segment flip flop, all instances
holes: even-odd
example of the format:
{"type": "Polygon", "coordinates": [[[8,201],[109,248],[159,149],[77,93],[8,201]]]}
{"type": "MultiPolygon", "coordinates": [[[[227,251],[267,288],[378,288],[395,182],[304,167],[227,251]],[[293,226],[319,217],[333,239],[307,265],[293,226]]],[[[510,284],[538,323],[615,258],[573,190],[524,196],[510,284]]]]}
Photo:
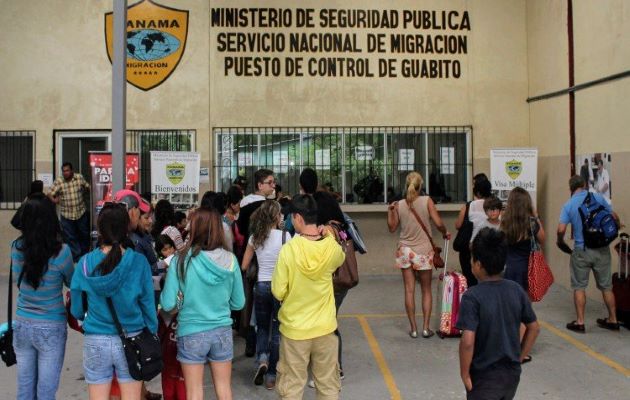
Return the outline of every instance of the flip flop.
{"type": "Polygon", "coordinates": [[[578,324],[577,321],[573,321],[569,323],[567,323],[566,328],[569,330],[579,333],[585,333],[585,328],[584,324],[578,324]]]}
{"type": "Polygon", "coordinates": [[[525,364],[532,361],[532,359],[531,355],[526,356],[522,361],[521,364],[525,364]]]}

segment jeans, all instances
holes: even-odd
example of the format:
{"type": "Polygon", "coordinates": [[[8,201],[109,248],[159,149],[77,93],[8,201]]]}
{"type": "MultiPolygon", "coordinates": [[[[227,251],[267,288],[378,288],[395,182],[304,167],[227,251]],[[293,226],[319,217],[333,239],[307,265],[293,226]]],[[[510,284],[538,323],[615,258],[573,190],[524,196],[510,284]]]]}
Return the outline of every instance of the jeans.
{"type": "MultiPolygon", "coordinates": [[[[110,383],[114,377],[114,371],[118,383],[126,383],[135,381],[130,375],[128,365],[121,339],[118,335],[109,335],[89,334],[84,336],[83,355],[83,365],[85,380],[87,384],[101,384],[110,383]]],[[[128,333],[129,338],[134,336],[140,332],[128,333]]]]}
{"type": "Polygon", "coordinates": [[[225,362],[233,360],[233,339],[231,326],[224,326],[209,330],[177,337],[177,359],[180,363],[187,364],[204,364],[210,362],[225,362]]]}
{"type": "Polygon", "coordinates": [[[273,296],[271,290],[271,282],[257,282],[254,288],[254,297],[257,332],[257,339],[256,346],[258,363],[268,363],[268,375],[272,376],[276,376],[276,367],[279,357],[279,349],[280,337],[278,315],[280,304],[273,296]]]}
{"type": "Polygon", "coordinates": [[[71,220],[61,216],[60,222],[65,242],[67,243],[71,250],[74,262],[76,262],[81,256],[89,251],[90,233],[89,218],[89,214],[87,211],[77,220],[71,220]]]}
{"type": "MultiPolygon", "coordinates": [[[[334,296],[335,299],[336,313],[338,316],[339,309],[348,292],[349,289],[335,289],[334,296]]],[[[338,339],[338,358],[339,368],[343,371],[342,356],[342,338],[338,327],[334,332],[338,339]]]]}
{"type": "Polygon", "coordinates": [[[67,328],[65,322],[15,320],[13,343],[17,359],[17,400],[40,400],[55,399],[58,387],[65,354],[65,348],[67,336],[67,328]]]}

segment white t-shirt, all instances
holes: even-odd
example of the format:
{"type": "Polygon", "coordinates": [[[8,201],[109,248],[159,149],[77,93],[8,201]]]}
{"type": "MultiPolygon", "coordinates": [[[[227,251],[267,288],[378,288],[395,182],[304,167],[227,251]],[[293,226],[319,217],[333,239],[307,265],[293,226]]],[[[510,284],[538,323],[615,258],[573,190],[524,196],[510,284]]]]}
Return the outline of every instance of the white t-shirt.
{"type": "MultiPolygon", "coordinates": [[[[258,281],[263,282],[267,282],[271,281],[282,244],[282,230],[276,229],[272,229],[266,241],[260,247],[255,249],[258,265],[258,281]]],[[[291,235],[287,232],[285,232],[285,244],[291,239],[291,235]]],[[[253,236],[250,236],[247,244],[253,246],[253,236]]]]}
{"type": "Polygon", "coordinates": [[[471,244],[477,235],[483,228],[488,227],[498,231],[499,229],[500,231],[500,223],[495,225],[495,224],[490,223],[487,219],[485,221],[477,225],[473,225],[473,231],[470,242],[471,244]]]}
{"type": "Polygon", "coordinates": [[[473,235],[471,238],[471,242],[474,237],[479,230],[481,230],[482,226],[487,220],[487,216],[483,208],[484,199],[479,199],[471,202],[469,208],[469,219],[473,225],[473,235]]]}

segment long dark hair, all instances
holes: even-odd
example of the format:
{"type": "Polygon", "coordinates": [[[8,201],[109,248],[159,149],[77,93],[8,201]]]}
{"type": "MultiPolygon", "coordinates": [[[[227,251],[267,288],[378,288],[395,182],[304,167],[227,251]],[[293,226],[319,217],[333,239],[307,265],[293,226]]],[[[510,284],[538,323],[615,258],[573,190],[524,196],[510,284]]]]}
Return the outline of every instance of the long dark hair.
{"type": "Polygon", "coordinates": [[[190,228],[190,232],[188,236],[188,240],[184,248],[178,252],[178,272],[180,280],[185,281],[185,277],[186,263],[199,254],[203,250],[213,250],[219,248],[226,249],[225,238],[221,217],[217,211],[203,208],[196,209],[191,217],[190,228]]]}
{"type": "Polygon", "coordinates": [[[24,256],[23,271],[25,280],[35,289],[39,287],[42,278],[48,268],[49,259],[58,255],[62,247],[61,230],[57,217],[54,204],[42,193],[34,193],[28,197],[21,214],[21,234],[16,247],[24,256]]]}
{"type": "Polygon", "coordinates": [[[524,189],[520,187],[513,188],[508,197],[506,207],[501,220],[501,230],[505,233],[509,244],[514,244],[529,237],[531,228],[530,225],[530,220],[534,215],[532,200],[528,192],[524,189]]]}
{"type": "Polygon", "coordinates": [[[165,227],[175,225],[175,211],[173,206],[167,199],[163,199],[158,201],[155,207],[154,217],[155,217],[154,223],[151,234],[156,242],[157,239],[165,227]]]}
{"type": "Polygon", "coordinates": [[[109,203],[104,206],[100,212],[97,221],[97,225],[99,236],[99,246],[111,246],[111,249],[103,260],[99,263],[95,269],[102,275],[106,275],[112,272],[119,263],[122,258],[122,250],[121,246],[127,237],[129,224],[130,221],[127,209],[120,203],[109,203]]]}

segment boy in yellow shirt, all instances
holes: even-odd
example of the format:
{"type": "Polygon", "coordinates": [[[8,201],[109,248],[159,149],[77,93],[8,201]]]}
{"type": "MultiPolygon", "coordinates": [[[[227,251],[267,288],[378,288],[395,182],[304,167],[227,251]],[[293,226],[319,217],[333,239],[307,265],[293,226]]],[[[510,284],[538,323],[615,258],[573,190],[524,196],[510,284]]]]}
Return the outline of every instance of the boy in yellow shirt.
{"type": "Polygon", "coordinates": [[[280,348],[280,356],[277,368],[278,376],[276,389],[283,400],[302,399],[304,387],[307,380],[307,369],[310,362],[318,399],[338,399],[340,387],[339,368],[337,356],[338,348],[338,338],[334,334],[337,325],[335,304],[332,281],[332,274],[343,263],[345,255],[333,236],[328,231],[320,232],[317,226],[317,204],[311,195],[296,195],[289,206],[297,236],[282,247],[272,278],[272,293],[282,304],[278,315],[281,335],[280,348]]]}

